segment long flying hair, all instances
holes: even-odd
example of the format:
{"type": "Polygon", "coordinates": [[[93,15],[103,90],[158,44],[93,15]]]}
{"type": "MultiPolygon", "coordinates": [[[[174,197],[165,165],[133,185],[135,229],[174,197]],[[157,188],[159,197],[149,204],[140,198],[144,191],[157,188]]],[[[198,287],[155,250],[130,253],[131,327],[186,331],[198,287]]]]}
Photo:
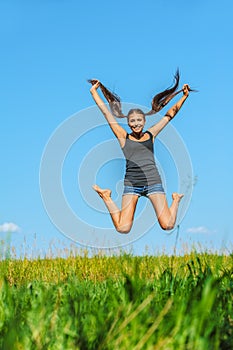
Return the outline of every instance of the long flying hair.
{"type": "MultiPolygon", "coordinates": [[[[183,90],[176,91],[178,87],[180,78],[180,75],[179,70],[177,70],[174,77],[175,81],[174,85],[171,87],[157,94],[153,97],[151,105],[151,110],[148,112],[143,114],[146,116],[147,115],[152,115],[157,113],[169,103],[171,99],[181,92],[183,90]]],[[[127,116],[123,114],[122,109],[120,97],[116,94],[107,89],[103,84],[99,82],[100,84],[100,88],[102,92],[109,104],[110,109],[113,115],[118,118],[122,118],[127,117],[127,116]]],[[[99,81],[95,79],[90,79],[87,81],[93,85],[99,81]]],[[[195,90],[190,90],[193,91],[195,90]]]]}

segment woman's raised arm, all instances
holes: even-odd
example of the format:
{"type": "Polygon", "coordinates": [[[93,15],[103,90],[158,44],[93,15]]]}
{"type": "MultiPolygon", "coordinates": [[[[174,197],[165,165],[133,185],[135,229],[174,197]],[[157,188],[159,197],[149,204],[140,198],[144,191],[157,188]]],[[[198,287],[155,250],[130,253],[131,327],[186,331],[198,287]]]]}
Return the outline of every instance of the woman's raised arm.
{"type": "Polygon", "coordinates": [[[109,110],[99,95],[97,90],[100,85],[100,82],[98,81],[91,87],[90,91],[95,102],[101,111],[108,123],[116,137],[118,138],[120,143],[121,143],[121,140],[126,138],[127,133],[126,132],[118,123],[113,115],[109,110]]]}
{"type": "Polygon", "coordinates": [[[183,87],[183,95],[178,102],[173,105],[168,111],[165,115],[160,121],[150,128],[148,129],[152,134],[154,137],[158,135],[160,131],[162,131],[165,126],[169,123],[171,119],[173,119],[178,112],[189,95],[190,88],[188,84],[184,84],[183,87]]]}

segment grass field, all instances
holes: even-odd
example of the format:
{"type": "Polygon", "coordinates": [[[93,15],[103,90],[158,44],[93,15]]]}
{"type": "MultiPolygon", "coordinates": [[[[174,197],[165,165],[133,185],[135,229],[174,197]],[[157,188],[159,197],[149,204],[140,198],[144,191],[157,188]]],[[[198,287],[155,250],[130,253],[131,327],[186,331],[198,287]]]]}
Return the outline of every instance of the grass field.
{"type": "Polygon", "coordinates": [[[104,349],[123,350],[155,349],[198,350],[233,349],[233,257],[213,255],[205,253],[199,254],[194,252],[181,257],[173,256],[149,256],[137,257],[127,254],[116,256],[97,255],[90,257],[86,255],[63,258],[29,260],[25,258],[21,260],[7,259],[0,261],[0,349],[12,350],[59,349],[63,350],[74,349],[104,349]]]}

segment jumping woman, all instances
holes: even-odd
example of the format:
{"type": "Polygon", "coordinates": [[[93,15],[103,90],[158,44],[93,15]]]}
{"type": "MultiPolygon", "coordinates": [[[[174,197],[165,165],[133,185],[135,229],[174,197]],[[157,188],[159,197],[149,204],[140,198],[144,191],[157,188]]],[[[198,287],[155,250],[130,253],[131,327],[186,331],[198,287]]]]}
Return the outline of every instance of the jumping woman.
{"type": "Polygon", "coordinates": [[[106,119],[110,127],[118,140],[126,160],[126,171],[124,181],[124,188],[121,211],[117,206],[112,199],[110,189],[103,189],[94,184],[93,188],[103,200],[110,214],[114,225],[117,231],[121,233],[129,233],[133,224],[134,216],[137,203],[140,196],[144,196],[148,197],[152,204],[156,214],[159,223],[162,229],[167,230],[173,229],[175,225],[179,204],[184,194],[172,193],[172,203],[169,208],[161,179],[161,178],[155,163],[153,149],[154,139],[175,116],[189,95],[190,88],[188,84],[184,84],[182,90],[176,91],[179,81],[179,71],[175,76],[176,81],[173,87],[158,94],[152,99],[152,108],[150,112],[145,113],[140,109],[131,109],[125,117],[121,110],[121,105],[119,97],[111,92],[97,80],[88,80],[92,85],[90,91],[95,102],[106,119]],[[144,129],[146,119],[146,115],[151,115],[160,111],[178,92],[183,92],[183,95],[178,102],[174,104],[160,120],[146,131],[144,129]],[[120,118],[127,117],[128,125],[131,130],[130,134],[117,122],[116,117],[120,118]],[[109,103],[110,110],[105,105],[98,92],[99,87],[109,103]]]}

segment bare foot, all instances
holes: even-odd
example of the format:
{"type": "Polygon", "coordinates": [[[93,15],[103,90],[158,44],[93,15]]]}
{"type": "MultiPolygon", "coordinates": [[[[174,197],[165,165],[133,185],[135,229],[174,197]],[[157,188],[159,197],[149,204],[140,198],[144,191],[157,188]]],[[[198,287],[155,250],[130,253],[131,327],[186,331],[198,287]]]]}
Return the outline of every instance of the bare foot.
{"type": "Polygon", "coordinates": [[[174,193],[172,194],[172,198],[174,201],[181,202],[179,201],[183,198],[184,194],[174,193]]]}
{"type": "Polygon", "coordinates": [[[93,185],[92,187],[99,195],[102,199],[107,200],[111,198],[111,190],[107,189],[102,189],[97,185],[93,185]]]}

